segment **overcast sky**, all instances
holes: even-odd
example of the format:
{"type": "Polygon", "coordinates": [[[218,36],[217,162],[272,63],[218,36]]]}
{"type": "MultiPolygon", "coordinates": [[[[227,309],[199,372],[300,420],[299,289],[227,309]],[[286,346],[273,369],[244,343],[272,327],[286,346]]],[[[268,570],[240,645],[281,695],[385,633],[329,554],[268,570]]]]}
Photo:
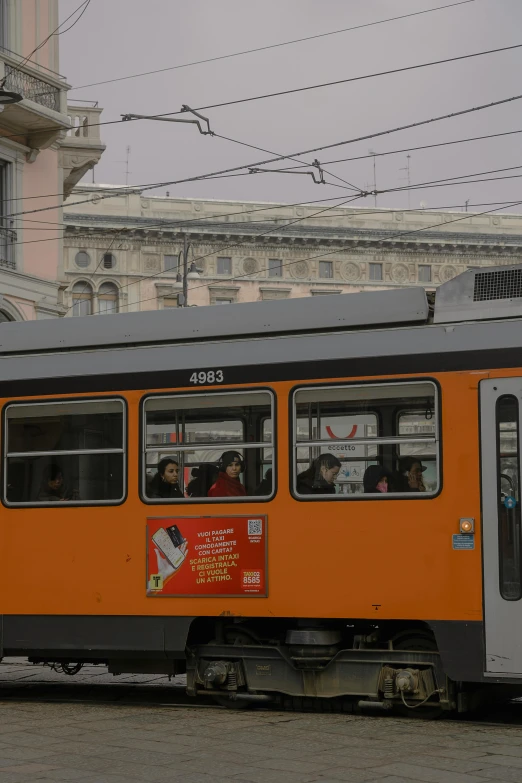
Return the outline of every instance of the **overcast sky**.
{"type": "MultiPolygon", "coordinates": [[[[69,99],[97,100],[103,109],[102,120],[119,119],[122,113],[152,114],[179,110],[182,104],[199,106],[371,73],[521,43],[522,3],[518,0],[476,0],[465,5],[311,41],[110,84],[86,87],[70,92],[69,99]]],[[[443,5],[450,0],[219,0],[93,0],[80,22],[61,37],[60,69],[73,87],[326,32],[443,5]]],[[[398,126],[521,94],[521,49],[394,75],[207,111],[214,131],[282,155],[398,126]]],[[[107,149],[94,173],[98,183],[125,184],[126,147],[131,146],[129,185],[184,178],[257,161],[269,156],[227,141],[200,135],[194,125],[142,121],[101,127],[107,149]]],[[[355,156],[487,134],[522,129],[522,100],[507,105],[316,154],[321,162],[355,156]]],[[[410,153],[411,184],[522,165],[522,134],[410,153]]],[[[344,195],[337,187],[315,185],[310,177],[260,174],[168,187],[171,196],[179,197],[298,202],[344,195]]],[[[410,207],[460,207],[468,198],[471,204],[522,200],[522,178],[411,191],[410,207]]],[[[377,158],[377,188],[405,186],[406,153],[377,158]]],[[[373,159],[332,164],[326,168],[362,189],[373,186],[373,159]]],[[[409,208],[406,192],[378,196],[378,206],[409,208]]],[[[62,20],[79,5],[79,0],[60,0],[62,20]]],[[[354,205],[373,206],[373,197],[357,201],[354,205]]],[[[504,174],[522,176],[522,169],[504,174]]]]}

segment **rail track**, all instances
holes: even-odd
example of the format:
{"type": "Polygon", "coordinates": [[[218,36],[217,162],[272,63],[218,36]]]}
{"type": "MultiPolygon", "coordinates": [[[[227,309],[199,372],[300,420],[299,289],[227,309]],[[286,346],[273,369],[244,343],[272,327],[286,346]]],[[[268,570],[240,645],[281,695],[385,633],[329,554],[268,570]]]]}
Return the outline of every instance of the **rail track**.
{"type": "MultiPolygon", "coordinates": [[[[74,676],[68,676],[49,667],[11,659],[0,664],[0,702],[40,702],[112,705],[117,706],[141,706],[175,709],[225,709],[209,697],[190,698],[185,692],[183,676],[173,677],[171,681],[165,675],[124,675],[116,676],[109,674],[104,666],[87,665],[74,676]]],[[[522,700],[514,700],[473,714],[446,718],[453,723],[514,727],[522,727],[522,700]]],[[[284,704],[259,704],[249,708],[257,711],[275,711],[316,712],[310,704],[289,700],[284,704]]],[[[398,716],[393,713],[379,715],[383,719],[398,716]]],[[[345,710],[339,709],[327,711],[340,712],[345,710]]]]}

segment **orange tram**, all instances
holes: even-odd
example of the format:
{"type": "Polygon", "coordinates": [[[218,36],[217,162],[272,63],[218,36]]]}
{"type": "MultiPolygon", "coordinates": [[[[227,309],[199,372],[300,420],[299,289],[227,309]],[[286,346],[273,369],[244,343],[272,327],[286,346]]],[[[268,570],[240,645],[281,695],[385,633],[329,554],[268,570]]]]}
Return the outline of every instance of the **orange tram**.
{"type": "Polygon", "coordinates": [[[207,694],[232,707],[264,702],[392,708],[413,714],[472,709],[481,699],[519,696],[522,683],[522,605],[520,411],[522,396],[522,265],[469,271],[439,287],[434,303],[421,288],[208,308],[1,325],[0,394],[2,405],[2,507],[0,515],[0,655],[61,664],[66,672],[85,662],[103,663],[113,672],[186,673],[189,694],[207,694]]]}

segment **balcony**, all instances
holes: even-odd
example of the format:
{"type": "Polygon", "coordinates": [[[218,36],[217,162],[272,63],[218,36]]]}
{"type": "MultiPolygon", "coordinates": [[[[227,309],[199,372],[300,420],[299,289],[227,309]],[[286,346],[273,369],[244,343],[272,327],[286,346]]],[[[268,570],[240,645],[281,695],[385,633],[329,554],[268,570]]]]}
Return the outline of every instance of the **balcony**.
{"type": "Polygon", "coordinates": [[[0,226],[0,268],[6,268],[15,269],[14,252],[14,248],[17,238],[16,232],[10,229],[4,228],[0,226]]]}
{"type": "Polygon", "coordinates": [[[20,67],[17,59],[6,52],[0,50],[0,82],[5,78],[5,89],[22,94],[23,100],[19,103],[6,106],[0,116],[0,134],[6,135],[35,150],[45,149],[58,140],[69,126],[66,111],[66,92],[69,86],[59,74],[36,67],[27,63],[20,67]]]}
{"type": "Polygon", "coordinates": [[[67,107],[68,117],[70,128],[60,144],[60,164],[63,169],[64,177],[64,193],[65,199],[69,194],[82,177],[98,163],[105,149],[105,145],[101,142],[99,122],[103,109],[98,107],[97,102],[92,105],[84,105],[74,104],[67,107]]]}

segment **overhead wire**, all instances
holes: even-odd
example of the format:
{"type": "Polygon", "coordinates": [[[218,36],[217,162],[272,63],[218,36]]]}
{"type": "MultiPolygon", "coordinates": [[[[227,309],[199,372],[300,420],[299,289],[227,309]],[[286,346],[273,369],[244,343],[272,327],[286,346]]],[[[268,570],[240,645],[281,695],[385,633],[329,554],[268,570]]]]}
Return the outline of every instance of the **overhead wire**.
{"type": "Polygon", "coordinates": [[[225,55],[218,56],[139,73],[72,87],[71,90],[75,90],[133,79],[170,71],[237,57],[268,50],[327,37],[387,23],[439,11],[474,2],[476,0],[462,0],[442,6],[435,7],[397,16],[327,32],[304,37],[274,44],[267,45],[225,55]]]}
{"type": "Polygon", "coordinates": [[[35,53],[41,49],[54,35],[59,36],[73,28],[82,17],[90,4],[91,0],[84,0],[84,1],[40,43],[36,47],[31,53],[24,58],[17,65],[18,69],[29,62],[35,53]],[[65,30],[58,32],[62,26],[78,12],[83,6],[83,10],[77,20],[65,30]]]}
{"type": "MultiPolygon", "coordinates": [[[[202,111],[217,108],[221,108],[277,97],[330,87],[383,76],[396,74],[433,66],[504,52],[521,48],[522,44],[517,44],[458,56],[402,67],[374,73],[297,88],[211,104],[195,107],[190,111],[202,111]]],[[[84,124],[82,128],[97,127],[118,124],[125,122],[137,122],[145,120],[158,119],[186,114],[187,109],[183,108],[180,110],[153,114],[148,116],[130,117],[126,115],[116,120],[108,120],[84,124]]],[[[20,133],[5,135],[3,138],[19,138],[20,133]]],[[[42,128],[40,132],[48,129],[42,128]]]]}
{"type": "MultiPolygon", "coordinates": [[[[424,120],[415,122],[389,129],[345,140],[259,161],[216,171],[203,175],[173,180],[126,187],[122,186],[113,190],[108,194],[98,196],[100,200],[110,198],[117,193],[123,195],[139,192],[139,193],[163,187],[198,181],[203,181],[207,178],[252,168],[292,158],[299,157],[342,146],[379,137],[444,120],[507,104],[522,98],[522,94],[503,99],[424,120]]],[[[59,204],[30,210],[26,210],[5,215],[4,220],[27,214],[33,214],[54,209],[56,209],[59,204]]],[[[91,202],[91,198],[68,203],[68,207],[91,202]]]]}

